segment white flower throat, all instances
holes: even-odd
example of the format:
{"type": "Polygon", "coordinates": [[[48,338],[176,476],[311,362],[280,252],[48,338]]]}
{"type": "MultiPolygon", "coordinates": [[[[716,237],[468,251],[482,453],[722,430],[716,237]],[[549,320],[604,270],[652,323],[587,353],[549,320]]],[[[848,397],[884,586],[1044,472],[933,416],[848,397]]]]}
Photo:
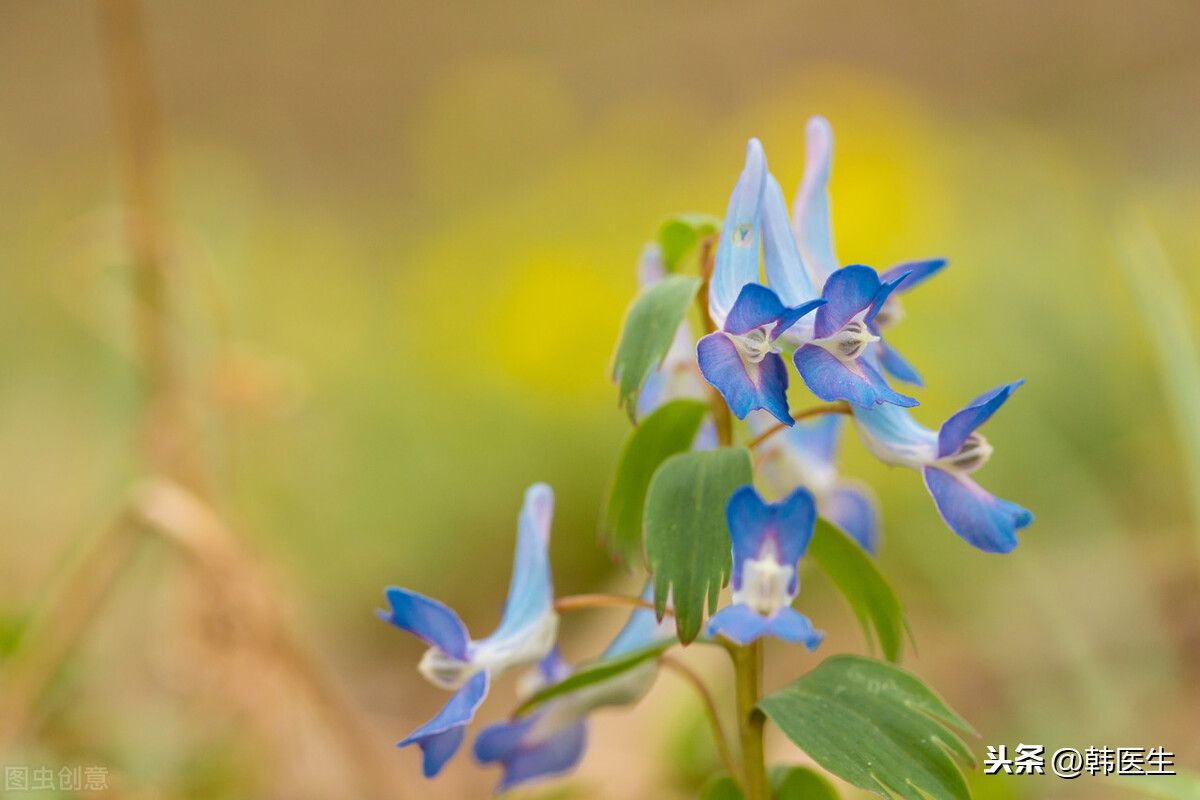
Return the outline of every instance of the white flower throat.
{"type": "Polygon", "coordinates": [[[993,448],[983,435],[973,432],[967,438],[957,451],[938,460],[937,464],[958,472],[969,473],[977,470],[987,463],[993,452],[993,448]]]}
{"type": "Polygon", "coordinates": [[[777,323],[755,328],[743,334],[735,334],[726,332],[725,334],[735,346],[739,354],[744,361],[751,364],[759,364],[768,354],[781,352],[774,346],[770,334],[772,329],[777,323]]]}
{"type": "Polygon", "coordinates": [[[761,615],[768,616],[791,604],[796,595],[788,590],[795,574],[793,567],[779,563],[774,552],[765,552],[759,559],[746,559],[742,565],[741,587],[733,593],[733,602],[750,606],[761,615]]]}
{"type": "Polygon", "coordinates": [[[858,358],[870,343],[879,341],[880,337],[873,334],[863,321],[857,320],[852,320],[831,336],[813,342],[820,345],[843,361],[850,361],[858,358]]]}

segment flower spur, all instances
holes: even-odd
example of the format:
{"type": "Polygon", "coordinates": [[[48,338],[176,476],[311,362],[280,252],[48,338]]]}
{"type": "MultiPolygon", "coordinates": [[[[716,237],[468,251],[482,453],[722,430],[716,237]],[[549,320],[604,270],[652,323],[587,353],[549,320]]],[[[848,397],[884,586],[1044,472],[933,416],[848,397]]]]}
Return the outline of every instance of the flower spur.
{"type": "Polygon", "coordinates": [[[377,612],[380,618],[430,644],[417,669],[435,686],[457,690],[437,715],[397,744],[398,748],[417,743],[423,754],[423,770],[426,777],[436,776],[461,745],[467,726],[486,697],[492,679],[505,670],[538,662],[553,649],[559,620],[554,608],[548,556],[548,545],[553,507],[553,492],[544,484],[535,484],[527,490],[519,518],[517,544],[509,592],[499,626],[490,636],[477,640],[470,639],[466,627],[455,612],[440,602],[404,588],[390,587],[385,591],[390,610],[377,612]]]}

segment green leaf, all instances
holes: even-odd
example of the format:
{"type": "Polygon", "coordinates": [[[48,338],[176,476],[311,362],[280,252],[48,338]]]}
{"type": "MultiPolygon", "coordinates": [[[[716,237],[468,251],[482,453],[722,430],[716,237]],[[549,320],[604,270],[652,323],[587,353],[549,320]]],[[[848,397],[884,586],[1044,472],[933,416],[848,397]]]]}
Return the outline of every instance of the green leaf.
{"type": "Polygon", "coordinates": [[[838,800],[838,794],[830,782],[816,771],[806,767],[780,765],[769,768],[769,778],[773,800],[838,800]]]}
{"type": "Polygon", "coordinates": [[[688,450],[698,431],[708,408],[707,403],[691,400],[675,400],[658,408],[633,429],[626,439],[610,490],[602,533],[611,554],[619,557],[627,567],[642,560],[642,529],[646,493],[654,472],[671,455],[688,450]]]}
{"type": "Polygon", "coordinates": [[[972,733],[972,729],[916,677],[894,665],[860,656],[840,655],[829,658],[818,667],[760,701],[759,708],[798,746],[826,770],[857,786],[885,797],[894,795],[910,800],[959,800],[969,797],[968,789],[954,759],[973,765],[972,755],[953,728],[972,733]]]}
{"type": "Polygon", "coordinates": [[[701,800],[742,800],[743,794],[736,780],[727,774],[721,774],[711,777],[704,785],[700,794],[701,800]]]}
{"type": "Polygon", "coordinates": [[[668,639],[634,650],[619,657],[595,661],[581,668],[560,682],[548,686],[535,693],[517,708],[516,715],[523,715],[554,698],[615,677],[629,671],[651,659],[656,658],[676,642],[668,639]]]}
{"type": "Polygon", "coordinates": [[[638,392],[648,375],[660,365],[668,350],[686,311],[701,283],[699,277],[669,276],[645,290],[635,300],[627,313],[614,359],[613,378],[619,382],[619,406],[624,407],[632,421],[636,421],[636,400],[638,392]]]}
{"type": "Polygon", "coordinates": [[[731,546],[725,515],[726,505],[734,490],[753,481],[750,454],[743,448],[726,448],[676,454],[667,459],[653,476],[647,493],[644,522],[646,552],[654,582],[655,605],[661,617],[670,591],[680,641],[686,644],[694,640],[700,632],[706,604],[710,613],[715,609],[721,587],[726,583],[730,572],[731,546]]]}
{"type": "Polygon", "coordinates": [[[661,223],[656,238],[660,248],[665,269],[669,272],[677,271],[680,262],[698,243],[702,239],[719,231],[721,226],[721,219],[710,215],[698,213],[684,213],[668,218],[661,223]]]}
{"type": "Polygon", "coordinates": [[[899,662],[903,641],[904,625],[902,609],[895,592],[880,572],[872,558],[851,538],[824,520],[818,520],[814,534],[808,549],[808,554],[830,578],[845,597],[858,620],[869,645],[873,648],[876,638],[886,659],[893,662],[899,662]]]}

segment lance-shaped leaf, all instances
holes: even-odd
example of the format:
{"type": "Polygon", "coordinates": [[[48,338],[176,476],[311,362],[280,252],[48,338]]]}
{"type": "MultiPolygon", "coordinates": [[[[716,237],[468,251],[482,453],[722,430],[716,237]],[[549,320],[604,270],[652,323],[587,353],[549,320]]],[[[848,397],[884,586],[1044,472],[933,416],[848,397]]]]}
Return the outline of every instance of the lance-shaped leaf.
{"type": "Polygon", "coordinates": [[[647,489],[656,470],[670,456],[688,450],[698,431],[708,408],[707,403],[691,400],[674,400],[655,410],[630,432],[624,445],[609,494],[606,512],[601,532],[611,554],[620,558],[627,567],[642,561],[642,529],[647,489]]]}
{"type": "Polygon", "coordinates": [[[676,271],[684,256],[694,249],[701,240],[718,232],[722,223],[721,219],[710,215],[699,213],[683,213],[671,217],[663,221],[658,230],[656,239],[660,249],[664,268],[669,272],[676,271]]]}
{"type": "Polygon", "coordinates": [[[899,797],[908,800],[962,800],[970,796],[956,761],[973,766],[973,758],[957,731],[974,733],[970,727],[915,676],[893,665],[860,656],[841,655],[833,657],[760,702],[758,707],[798,746],[826,770],[859,787],[885,797],[899,797]]]}
{"type": "Polygon", "coordinates": [[[880,572],[874,560],[868,556],[856,542],[825,520],[819,518],[807,553],[832,580],[846,599],[858,620],[869,645],[873,651],[876,639],[886,659],[893,662],[899,661],[903,644],[904,622],[900,602],[895,592],[880,572]]]}
{"type": "Polygon", "coordinates": [[[519,706],[515,713],[519,716],[525,714],[552,699],[618,676],[658,656],[676,643],[669,638],[613,658],[597,660],[580,668],[563,680],[542,689],[531,696],[519,706]]]}
{"type": "Polygon", "coordinates": [[[706,606],[710,613],[715,610],[720,590],[728,580],[731,561],[731,545],[725,517],[726,504],[735,489],[752,481],[751,455],[744,449],[727,447],[679,454],[668,458],[653,476],[647,493],[644,522],[646,554],[654,580],[654,600],[660,619],[664,613],[669,593],[672,600],[679,639],[687,645],[700,633],[706,606]]]}
{"type": "Polygon", "coordinates": [[[701,283],[700,278],[672,275],[650,286],[637,297],[627,313],[614,359],[613,377],[618,383],[618,405],[625,408],[631,420],[636,422],[636,403],[638,392],[649,374],[659,366],[668,351],[686,311],[701,283]]]}

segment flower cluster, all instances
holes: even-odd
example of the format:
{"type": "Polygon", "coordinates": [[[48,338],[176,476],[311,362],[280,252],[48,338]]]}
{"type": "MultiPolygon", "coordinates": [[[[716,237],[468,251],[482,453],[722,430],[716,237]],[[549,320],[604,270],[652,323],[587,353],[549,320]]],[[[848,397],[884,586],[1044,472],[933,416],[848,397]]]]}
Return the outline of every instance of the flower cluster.
{"type": "MultiPolygon", "coordinates": [[[[883,375],[920,386],[919,372],[883,339],[883,331],[903,317],[897,295],[912,289],[947,266],[943,258],[905,262],[880,273],[865,265],[839,266],[833,248],[827,185],[831,167],[832,133],[826,120],[814,117],[808,124],[805,173],[790,221],[777,180],[769,173],[761,144],[752,138],[747,148],[746,164],[731,196],[710,278],[709,311],[720,329],[700,339],[696,349],[700,371],[740,420],[760,408],[795,432],[769,444],[767,477],[775,486],[806,485],[818,498],[823,516],[839,524],[871,552],[878,542],[875,504],[863,490],[838,482],[833,462],[839,423],[825,419],[796,424],[787,406],[787,371],[776,340],[793,346],[792,361],[804,385],[821,400],[846,402],[866,447],[883,462],[919,470],[943,520],[958,536],[983,551],[1004,553],[1016,547],[1016,532],[1033,520],[1028,510],[990,495],[970,477],[993,453],[986,439],[976,431],[1022,383],[1018,380],[984,393],[946,421],[936,433],[917,424],[908,410],[919,402],[893,389],[883,375]],[[759,284],[760,251],[766,285],[759,284]]],[[[752,428],[764,429],[762,420],[751,420],[752,428]]]]}
{"type": "MultiPolygon", "coordinates": [[[[947,266],[943,258],[904,262],[880,273],[865,265],[840,265],[833,251],[828,190],[833,138],[826,120],[814,117],[808,124],[805,172],[791,216],[759,142],[751,139],[710,259],[700,270],[707,283],[703,336],[696,337],[682,316],[661,327],[657,364],[649,366],[636,401],[637,416],[646,417],[681,399],[706,401],[711,412],[678,443],[696,456],[735,444],[730,415],[745,422],[746,448],[755,449],[758,485],[778,502],[767,502],[751,484],[718,494],[729,541],[718,528],[716,548],[728,552],[728,563],[703,579],[730,579],[729,602],[709,617],[701,641],[726,647],[741,666],[761,638],[770,637],[814,651],[824,636],[793,606],[800,589],[800,563],[814,538],[819,516],[873,555],[880,543],[878,506],[869,488],[840,476],[836,463],[838,442],[847,414],[868,450],[884,462],[919,470],[940,515],[950,529],[969,544],[986,552],[1009,552],[1032,517],[1024,508],[989,494],[971,477],[992,455],[992,447],[978,431],[1022,383],[1018,380],[983,393],[934,430],[920,426],[910,414],[919,401],[893,388],[888,378],[920,387],[920,373],[882,337],[903,316],[899,297],[947,266]],[[806,389],[826,404],[793,416],[788,400],[789,360],[806,389]]],[[[519,517],[511,585],[498,629],[483,639],[472,639],[460,618],[444,604],[406,589],[388,588],[381,618],[429,645],[417,668],[433,685],[453,692],[439,713],[398,743],[421,748],[425,776],[433,778],[462,746],[467,729],[500,673],[525,668],[519,714],[479,731],[472,751],[478,762],[503,768],[499,790],[572,769],[584,754],[588,716],[599,708],[636,702],[652,688],[662,651],[676,638],[667,582],[654,573],[639,597],[615,598],[634,608],[625,625],[595,662],[576,671],[562,658],[556,645],[562,600],[554,599],[548,553],[554,494],[546,484],[529,487],[519,517]]],[[[744,765],[738,778],[747,798],[765,797],[765,772],[751,763],[750,710],[742,709],[744,765]]],[[[645,294],[671,278],[658,245],[644,250],[638,275],[645,294]]],[[[637,502],[644,502],[650,475],[642,475],[637,502]]],[[[846,544],[869,572],[872,560],[846,544]]],[[[687,602],[676,594],[676,612],[687,602]]]]}

